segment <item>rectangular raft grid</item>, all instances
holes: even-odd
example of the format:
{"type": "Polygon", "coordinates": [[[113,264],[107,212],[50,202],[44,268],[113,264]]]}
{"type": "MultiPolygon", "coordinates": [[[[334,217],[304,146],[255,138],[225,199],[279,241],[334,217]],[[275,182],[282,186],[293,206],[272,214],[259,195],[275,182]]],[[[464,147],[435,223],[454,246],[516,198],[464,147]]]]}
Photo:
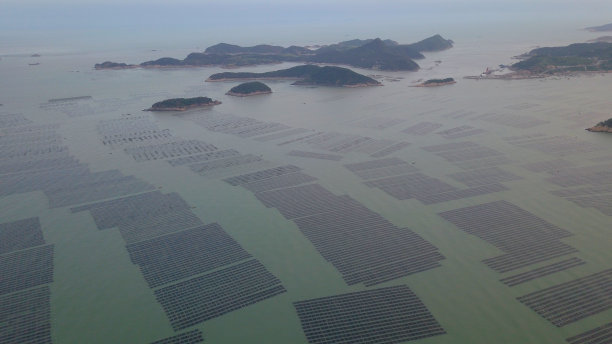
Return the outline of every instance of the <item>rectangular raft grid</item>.
{"type": "Polygon", "coordinates": [[[165,194],[156,191],[72,208],[72,212],[90,211],[99,229],[117,227],[126,243],[126,248],[133,263],[138,265],[145,280],[155,292],[175,330],[182,329],[279,294],[285,291],[280,282],[246,251],[217,224],[204,225],[200,219],[192,213],[189,205],[176,193],[165,194]],[[184,303],[195,307],[188,313],[182,311],[184,303]],[[211,282],[215,287],[208,290],[200,290],[200,286],[207,289],[211,282]],[[228,292],[230,296],[222,298],[219,293],[228,292]],[[268,288],[262,285],[274,281],[273,285],[268,288]],[[211,304],[216,304],[213,308],[199,308],[211,304]],[[253,293],[254,288],[264,288],[253,293]],[[261,281],[263,275],[268,279],[261,281]]]}
{"type": "Polygon", "coordinates": [[[352,123],[352,125],[357,127],[371,129],[376,129],[381,130],[398,125],[405,122],[407,120],[399,118],[379,117],[375,117],[371,118],[367,118],[352,123]]]}
{"type": "Polygon", "coordinates": [[[336,161],[342,160],[340,159],[344,158],[340,155],[332,154],[328,154],[313,152],[303,151],[297,150],[293,150],[288,153],[289,156],[318,159],[336,161]]]}
{"type": "Polygon", "coordinates": [[[528,116],[513,114],[506,114],[489,114],[484,116],[480,116],[478,119],[489,122],[502,125],[509,126],[515,128],[522,129],[526,129],[542,125],[549,123],[549,121],[536,119],[532,117],[528,116]]]}
{"type": "Polygon", "coordinates": [[[402,132],[411,135],[417,135],[421,136],[429,134],[442,127],[443,127],[443,125],[438,123],[426,122],[420,122],[416,124],[401,131],[402,132]]]}
{"type": "Polygon", "coordinates": [[[520,284],[542,277],[562,271],[585,264],[587,262],[575,257],[548,265],[529,271],[515,275],[504,278],[499,281],[509,286],[514,286],[520,284]]]}
{"type": "Polygon", "coordinates": [[[126,246],[133,263],[139,265],[142,273],[150,287],[154,288],[194,275],[202,273],[252,257],[216,223],[194,228],[179,232],[132,244],[126,246]]]}
{"type": "Polygon", "coordinates": [[[608,269],[591,275],[563,283],[522,296],[517,298],[520,302],[529,307],[541,316],[556,326],[561,327],[612,308],[612,269],[608,269]]]}
{"type": "Polygon", "coordinates": [[[454,139],[466,137],[481,134],[487,131],[483,129],[476,128],[466,125],[461,126],[453,128],[442,131],[437,133],[437,134],[442,136],[443,138],[450,139],[454,139]]]}
{"type": "MultiPolygon", "coordinates": [[[[274,207],[286,218],[294,221],[300,230],[324,258],[332,264],[342,275],[346,283],[350,285],[361,283],[370,286],[440,266],[439,261],[444,258],[435,247],[410,230],[398,228],[379,215],[347,196],[337,196],[318,184],[309,184],[266,191],[260,188],[251,188],[250,185],[270,182],[274,185],[276,179],[293,177],[296,168],[291,166],[282,166],[275,169],[270,169],[225,180],[232,185],[240,185],[255,192],[255,196],[267,207],[274,207]]],[[[352,168],[359,170],[373,164],[356,164],[352,168]]],[[[392,167],[396,159],[389,159],[384,163],[392,167]]]]}
{"type": "Polygon", "coordinates": [[[252,259],[242,263],[225,268],[166,287],[155,290],[155,296],[164,309],[175,331],[200,323],[280,294],[286,291],[277,278],[268,272],[266,268],[256,260],[252,259]]]}
{"type": "Polygon", "coordinates": [[[2,295],[53,282],[53,267],[54,245],[45,245],[0,255],[0,276],[3,276],[0,280],[0,295],[2,295]]]}
{"type": "Polygon", "coordinates": [[[0,324],[2,324],[2,331],[0,331],[0,343],[41,344],[52,344],[51,331],[50,306],[50,290],[48,286],[43,286],[26,290],[6,295],[0,296],[0,324]]]}
{"type": "Polygon", "coordinates": [[[305,335],[309,343],[318,344],[335,343],[397,343],[425,338],[446,333],[437,321],[418,297],[406,286],[398,286],[332,296],[302,301],[294,302],[305,335]]]}
{"type": "Polygon", "coordinates": [[[204,342],[204,336],[200,330],[192,330],[187,332],[186,332],[170,337],[150,343],[151,344],[195,344],[204,342]]]}
{"type": "Polygon", "coordinates": [[[612,323],[609,323],[593,329],[572,337],[567,338],[566,341],[570,344],[607,344],[612,343],[612,323]]]}
{"type": "Polygon", "coordinates": [[[524,210],[506,201],[497,201],[453,210],[439,213],[439,215],[465,232],[477,236],[507,253],[503,255],[483,260],[486,265],[499,272],[506,272],[565,255],[578,251],[574,248],[561,242],[560,239],[573,235],[572,234],[547,222],[524,210]]]}
{"type": "Polygon", "coordinates": [[[45,243],[41,229],[39,218],[29,218],[26,219],[0,224],[0,255],[36,246],[44,245],[45,243]]]}

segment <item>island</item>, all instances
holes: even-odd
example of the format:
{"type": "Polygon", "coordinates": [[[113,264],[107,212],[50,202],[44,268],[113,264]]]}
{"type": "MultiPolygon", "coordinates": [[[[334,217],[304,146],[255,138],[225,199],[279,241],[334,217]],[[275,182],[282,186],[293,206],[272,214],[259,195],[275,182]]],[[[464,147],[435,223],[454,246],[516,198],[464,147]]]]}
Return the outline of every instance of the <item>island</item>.
{"type": "Polygon", "coordinates": [[[242,80],[296,80],[292,85],[304,85],[325,86],[348,87],[381,86],[382,84],[376,80],[358,73],[346,68],[333,66],[304,65],[276,71],[260,73],[236,72],[228,72],[213,74],[205,81],[212,82],[242,80]]]}
{"type": "Polygon", "coordinates": [[[609,119],[605,121],[601,122],[600,122],[596,125],[590,128],[585,129],[588,131],[595,132],[603,132],[612,133],[612,118],[609,119]]]}
{"type": "Polygon", "coordinates": [[[540,78],[557,75],[566,76],[574,75],[580,73],[593,73],[612,72],[612,43],[602,42],[594,42],[592,43],[577,43],[566,46],[558,47],[545,47],[534,49],[529,52],[516,57],[520,61],[509,66],[511,73],[501,74],[491,74],[496,70],[488,70],[479,76],[468,76],[467,79],[521,79],[540,78]]]}
{"type": "Polygon", "coordinates": [[[587,27],[586,30],[593,32],[597,32],[612,31],[612,23],[608,24],[602,25],[601,26],[587,27]]]}
{"type": "Polygon", "coordinates": [[[136,65],[130,65],[123,63],[119,63],[108,61],[107,61],[100,64],[96,64],[95,63],[94,68],[98,70],[103,69],[126,69],[137,68],[140,66],[136,65]]]}
{"type": "Polygon", "coordinates": [[[222,66],[228,68],[287,62],[318,63],[326,63],[339,64],[368,69],[392,71],[414,71],[419,69],[418,64],[412,60],[424,58],[423,52],[433,52],[448,49],[453,46],[453,42],[437,34],[418,42],[410,44],[400,44],[393,40],[376,38],[372,39],[355,39],[313,49],[294,45],[286,47],[262,44],[249,47],[243,47],[226,43],[220,43],[206,48],[204,52],[193,52],[183,59],[165,57],[135,65],[107,61],[103,63],[94,65],[96,69],[123,69],[140,67],[147,68],[163,68],[215,66],[222,66]]]}
{"type": "Polygon", "coordinates": [[[142,111],[184,111],[195,108],[212,106],[221,104],[220,101],[213,100],[208,97],[195,97],[193,98],[177,98],[169,99],[162,101],[153,104],[151,108],[142,111]]]}
{"type": "Polygon", "coordinates": [[[225,95],[244,97],[265,94],[269,94],[273,92],[268,86],[261,82],[255,81],[243,83],[230,89],[225,95]]]}
{"type": "Polygon", "coordinates": [[[457,82],[452,78],[446,78],[444,79],[430,79],[424,82],[414,86],[415,87],[434,87],[454,84],[457,82]]]}

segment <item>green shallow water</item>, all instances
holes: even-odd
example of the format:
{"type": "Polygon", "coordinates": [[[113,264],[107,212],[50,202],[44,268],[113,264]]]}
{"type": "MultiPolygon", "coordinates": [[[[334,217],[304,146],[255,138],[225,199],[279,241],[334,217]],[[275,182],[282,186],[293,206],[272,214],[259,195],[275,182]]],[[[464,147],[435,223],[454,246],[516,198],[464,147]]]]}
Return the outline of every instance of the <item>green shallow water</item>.
{"type": "MultiPolygon", "coordinates": [[[[204,178],[183,167],[174,168],[162,160],[138,163],[122,152],[102,146],[95,128],[100,120],[118,118],[127,112],[135,115],[160,99],[178,96],[204,95],[223,101],[222,105],[203,111],[254,118],[309,129],[341,132],[408,142],[412,145],[391,155],[413,163],[423,173],[459,187],[463,185],[447,176],[464,170],[419,147],[451,142],[472,141],[499,151],[515,162],[499,167],[523,178],[504,183],[508,191],[425,206],[417,200],[399,201],[377,189],[369,188],[341,165],[371,159],[357,151],[345,155],[341,162],[287,156],[292,149],[313,150],[301,144],[277,146],[276,141],[262,142],[208,131],[188,119],[198,113],[150,113],[160,128],[168,128],[175,137],[204,140],[221,148],[259,155],[274,165],[295,164],[337,195],[347,194],[398,226],[409,228],[436,246],[446,258],[440,267],[373,287],[407,284],[421,299],[448,334],[415,341],[419,343],[563,343],[566,338],[611,321],[611,309],[559,329],[516,300],[516,297],[612,267],[612,219],[592,208],[583,208],[548,192],[561,188],[544,180],[547,174],[530,172],[520,165],[560,157],[508,144],[503,137],[542,133],[552,136],[566,136],[591,143],[603,150],[562,157],[580,167],[612,162],[612,154],[606,152],[612,143],[612,135],[592,134],[582,129],[609,116],[609,94],[612,78],[606,75],[515,81],[480,81],[459,79],[480,65],[463,65],[466,52],[478,47],[457,45],[454,49],[430,55],[421,64],[433,67],[432,60],[442,59],[441,66],[415,73],[379,73],[404,79],[378,87],[358,89],[311,88],[291,86],[288,82],[269,82],[274,94],[250,98],[231,98],[223,94],[236,83],[204,83],[204,78],[220,69],[92,71],[97,56],[48,56],[36,69],[27,65],[25,57],[4,57],[0,69],[13,81],[1,80],[2,112],[19,112],[37,123],[58,123],[71,154],[95,171],[115,169],[151,183],[165,193],[178,192],[205,223],[217,222],[237,241],[279,279],[288,292],[197,325],[209,343],[306,343],[292,302],[368,289],[360,285],[347,286],[333,266],[325,261],[291,221],[285,220],[274,208],[266,208],[248,190],[228,185],[219,178],[204,178]],[[466,234],[436,215],[440,212],[504,199],[575,235],[561,241],[575,247],[586,264],[513,287],[506,286],[498,279],[571,257],[566,256],[503,274],[496,273],[480,261],[503,253],[477,237],[466,234]],[[91,95],[98,106],[122,100],[118,108],[86,116],[72,117],[38,108],[50,98],[91,95]],[[447,139],[435,134],[417,136],[401,133],[402,129],[423,121],[442,123],[445,129],[466,125],[486,129],[486,133],[461,139],[447,139]],[[544,125],[522,130],[474,118],[487,113],[518,114],[551,122],[544,125]],[[372,117],[404,118],[404,123],[382,130],[356,127],[353,122],[372,117]],[[459,83],[442,88],[411,88],[414,80],[451,74],[459,83]],[[474,112],[465,118],[451,118],[448,114],[474,112]],[[508,108],[519,104],[534,105],[523,109],[508,108]]],[[[55,244],[54,281],[51,285],[52,335],[55,343],[145,343],[173,335],[172,327],[136,265],[132,265],[119,232],[114,229],[98,231],[88,211],[72,214],[67,207],[50,209],[42,191],[0,198],[2,223],[35,216],[40,217],[46,242],[55,244]]],[[[263,66],[248,70],[274,70],[280,66],[263,66]]],[[[500,47],[492,56],[506,54],[500,47]]]]}

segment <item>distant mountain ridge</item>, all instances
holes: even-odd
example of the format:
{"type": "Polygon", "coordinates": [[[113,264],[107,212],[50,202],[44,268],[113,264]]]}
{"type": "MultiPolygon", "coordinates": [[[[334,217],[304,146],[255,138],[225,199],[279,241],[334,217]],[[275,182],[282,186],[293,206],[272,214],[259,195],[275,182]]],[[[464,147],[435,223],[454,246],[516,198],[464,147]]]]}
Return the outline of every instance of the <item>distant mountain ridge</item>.
{"type": "Polygon", "coordinates": [[[535,49],[524,55],[526,59],[512,65],[512,69],[520,71],[527,71],[533,73],[552,74],[556,73],[588,71],[612,71],[612,43],[599,42],[597,43],[577,43],[566,46],[558,47],[545,47],[535,49]]]}
{"type": "Polygon", "coordinates": [[[608,31],[612,31],[612,23],[608,23],[610,24],[607,24],[599,26],[587,27],[586,30],[593,32],[599,32],[608,31]]]}
{"type": "MultiPolygon", "coordinates": [[[[371,39],[356,39],[337,43],[314,50],[297,46],[284,47],[264,44],[246,47],[224,43],[220,43],[206,48],[204,52],[198,52],[190,53],[184,60],[168,57],[164,57],[156,60],[143,62],[139,66],[148,68],[169,67],[218,66],[235,67],[286,62],[325,63],[339,64],[362,68],[381,70],[393,70],[414,71],[419,69],[418,64],[412,60],[425,58],[421,53],[445,50],[453,47],[453,42],[437,34],[421,41],[411,44],[400,44],[393,40],[371,39]]],[[[107,61],[103,64],[96,64],[97,69],[121,69],[124,64],[107,61]]]]}

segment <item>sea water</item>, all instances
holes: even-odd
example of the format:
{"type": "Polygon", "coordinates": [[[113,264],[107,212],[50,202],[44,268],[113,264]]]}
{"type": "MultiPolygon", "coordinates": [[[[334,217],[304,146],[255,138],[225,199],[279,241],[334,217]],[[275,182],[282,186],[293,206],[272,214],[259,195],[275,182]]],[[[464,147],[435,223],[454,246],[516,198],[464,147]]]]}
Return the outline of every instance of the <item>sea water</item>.
{"type": "MultiPolygon", "coordinates": [[[[427,54],[418,72],[376,72],[354,68],[358,73],[382,75],[383,87],[357,88],[297,87],[286,81],[265,82],[274,90],[271,95],[237,99],[224,94],[238,82],[210,83],[204,81],[209,75],[226,70],[217,67],[168,69],[93,70],[93,65],[107,60],[135,63],[167,56],[181,58],[198,47],[229,40],[219,35],[179,45],[161,39],[148,47],[82,48],[76,46],[57,51],[45,50],[49,43],[36,42],[17,51],[5,46],[0,64],[0,114],[21,113],[36,124],[59,123],[59,131],[71,155],[94,171],[117,170],[150,183],[164,193],[177,192],[206,224],[216,222],[281,281],[288,292],[196,325],[209,343],[302,343],[306,341],[292,302],[405,283],[415,292],[447,333],[415,342],[428,343],[563,343],[564,339],[611,321],[611,309],[558,329],[515,299],[520,296],[612,267],[610,217],[592,208],[584,208],[550,193],[561,188],[546,181],[547,174],[531,172],[521,165],[562,158],[581,168],[610,163],[612,136],[587,132],[583,129],[610,117],[609,95],[612,77],[602,74],[527,80],[468,80],[461,77],[513,62],[512,57],[538,46],[563,45],[595,38],[596,34],[578,30],[591,22],[507,22],[495,27],[488,18],[461,21],[402,30],[402,23],[393,18],[376,33],[353,26],[346,35],[324,36],[320,30],[293,32],[299,41],[270,30],[236,43],[248,45],[272,41],[283,45],[325,43],[346,39],[380,36],[409,44],[436,32],[455,41],[453,49],[427,54]],[[263,157],[272,166],[294,164],[336,195],[347,194],[401,228],[408,227],[438,248],[446,258],[440,267],[369,288],[359,285],[347,286],[336,269],[324,260],[293,223],[258,201],[250,191],[222,182],[222,176],[205,178],[184,167],[176,169],[163,160],[136,162],[121,150],[102,145],[96,126],[103,120],[128,117],[146,115],[176,137],[206,141],[220,148],[263,157]],[[498,167],[519,176],[519,180],[504,182],[506,191],[430,205],[412,199],[400,201],[365,184],[341,165],[373,159],[359,152],[344,153],[341,162],[295,157],[287,154],[294,149],[318,151],[302,143],[277,145],[285,139],[264,142],[206,130],[191,120],[202,113],[246,117],[293,127],[409,142],[409,146],[390,155],[412,163],[423,173],[462,188],[462,184],[447,176],[464,170],[421,147],[467,140],[495,149],[514,161],[498,167]],[[588,263],[510,288],[498,279],[554,262],[560,258],[499,275],[480,261],[503,253],[493,246],[462,231],[436,214],[441,212],[500,200],[508,201],[573,234],[562,241],[578,249],[575,255],[588,263]],[[505,137],[542,134],[569,138],[601,148],[591,152],[558,156],[509,144],[505,137]],[[179,113],[142,113],[153,103],[170,97],[208,96],[224,103],[213,108],[179,113]],[[439,131],[467,125],[487,131],[481,134],[460,139],[447,139],[435,133],[422,136],[403,134],[401,130],[423,121],[443,124],[439,131]],[[521,115],[548,123],[523,129],[484,120],[482,115],[521,115]],[[49,99],[92,96],[77,103],[87,105],[70,114],[47,108],[49,99]],[[357,123],[370,118],[398,118],[404,122],[384,129],[361,128],[357,123]],[[436,88],[411,88],[418,80],[453,77],[458,84],[436,88]],[[42,58],[29,56],[42,51],[42,58]]],[[[46,243],[55,244],[54,279],[51,287],[51,334],[55,343],[145,343],[175,335],[166,315],[129,256],[118,230],[98,230],[89,212],[71,213],[68,207],[51,208],[45,195],[39,191],[0,197],[1,223],[39,216],[46,243]]],[[[241,68],[236,71],[268,71],[291,67],[291,63],[241,68]]]]}

